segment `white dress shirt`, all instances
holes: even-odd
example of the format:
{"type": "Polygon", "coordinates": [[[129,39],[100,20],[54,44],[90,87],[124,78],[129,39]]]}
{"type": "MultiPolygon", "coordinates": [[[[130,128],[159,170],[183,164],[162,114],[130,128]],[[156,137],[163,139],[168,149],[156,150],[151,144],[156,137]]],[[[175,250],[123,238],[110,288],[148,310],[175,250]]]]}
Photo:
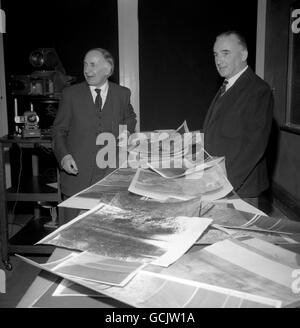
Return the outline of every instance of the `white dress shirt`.
{"type": "Polygon", "coordinates": [[[100,88],[99,87],[91,86],[90,87],[90,88],[93,98],[94,103],[97,95],[97,92],[94,90],[97,89],[101,89],[101,91],[100,95],[102,99],[102,105],[101,109],[102,109],[105,103],[107,96],[109,85],[107,80],[100,88]]]}
{"type": "Polygon", "coordinates": [[[248,67],[248,64],[244,69],[239,72],[232,77],[228,79],[227,78],[228,84],[226,86],[226,90],[227,92],[229,88],[232,87],[232,86],[241,75],[245,72],[248,67]]]}

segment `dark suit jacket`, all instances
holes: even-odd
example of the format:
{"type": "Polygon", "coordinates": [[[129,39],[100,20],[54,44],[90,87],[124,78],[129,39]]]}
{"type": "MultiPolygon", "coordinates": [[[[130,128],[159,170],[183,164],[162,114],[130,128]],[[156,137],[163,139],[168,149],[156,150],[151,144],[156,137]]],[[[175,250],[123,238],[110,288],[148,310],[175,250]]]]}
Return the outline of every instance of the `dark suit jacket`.
{"type": "Polygon", "coordinates": [[[264,156],[271,128],[273,112],[273,96],[270,88],[267,83],[260,78],[249,68],[248,68],[222,97],[215,97],[207,113],[204,124],[204,142],[206,151],[213,156],[225,156],[226,169],[229,180],[240,197],[256,197],[264,190],[268,188],[268,175],[264,156]]]}
{"type": "Polygon", "coordinates": [[[127,129],[130,133],[134,132],[136,121],[136,116],[130,103],[130,91],[129,89],[110,82],[106,101],[101,112],[96,109],[90,89],[86,81],[64,89],[57,114],[53,126],[53,150],[59,164],[64,156],[68,154],[72,155],[77,165],[79,172],[77,176],[68,174],[64,171],[61,171],[61,189],[64,194],[71,196],[101,179],[108,173],[109,169],[100,169],[96,164],[96,155],[100,148],[96,143],[97,136],[102,132],[110,132],[117,138],[119,134],[119,124],[127,125],[127,129]]]}

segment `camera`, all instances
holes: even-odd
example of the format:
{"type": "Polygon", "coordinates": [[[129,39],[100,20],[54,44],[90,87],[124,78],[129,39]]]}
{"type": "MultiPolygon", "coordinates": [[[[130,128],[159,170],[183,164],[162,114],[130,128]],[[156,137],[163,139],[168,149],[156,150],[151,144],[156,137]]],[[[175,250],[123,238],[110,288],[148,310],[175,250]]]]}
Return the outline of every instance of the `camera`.
{"type": "Polygon", "coordinates": [[[36,112],[34,111],[27,111],[25,112],[24,112],[23,116],[15,116],[15,123],[20,124],[24,124],[24,126],[22,130],[22,136],[23,138],[34,137],[40,137],[41,135],[41,130],[40,130],[38,122],[39,122],[39,118],[36,112]]]}

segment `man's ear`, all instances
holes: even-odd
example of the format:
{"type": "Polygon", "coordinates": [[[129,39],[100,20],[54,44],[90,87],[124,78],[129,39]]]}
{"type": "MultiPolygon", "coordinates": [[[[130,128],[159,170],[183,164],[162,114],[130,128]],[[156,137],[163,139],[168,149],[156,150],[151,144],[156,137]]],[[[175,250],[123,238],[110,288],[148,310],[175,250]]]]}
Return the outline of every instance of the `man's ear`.
{"type": "Polygon", "coordinates": [[[109,76],[111,75],[112,68],[110,64],[111,63],[107,63],[105,69],[106,67],[106,75],[109,76]]]}
{"type": "Polygon", "coordinates": [[[245,62],[246,62],[248,57],[248,53],[247,49],[243,49],[245,50],[242,50],[242,61],[245,62]]]}

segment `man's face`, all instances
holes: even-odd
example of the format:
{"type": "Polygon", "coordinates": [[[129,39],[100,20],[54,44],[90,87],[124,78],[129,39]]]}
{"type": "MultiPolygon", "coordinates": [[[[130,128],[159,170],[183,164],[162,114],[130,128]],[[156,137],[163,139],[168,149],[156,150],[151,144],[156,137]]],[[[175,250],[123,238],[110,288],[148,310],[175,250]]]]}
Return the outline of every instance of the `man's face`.
{"type": "Polygon", "coordinates": [[[107,79],[109,75],[111,68],[110,64],[108,63],[100,52],[96,50],[92,50],[87,53],[84,59],[84,75],[86,80],[89,85],[99,87],[103,85],[107,79]]]}
{"type": "Polygon", "coordinates": [[[235,35],[230,35],[228,36],[222,36],[218,37],[214,45],[214,55],[216,67],[218,71],[221,76],[228,79],[230,78],[239,72],[244,68],[245,68],[247,64],[246,60],[248,54],[246,49],[243,49],[235,35]]]}

